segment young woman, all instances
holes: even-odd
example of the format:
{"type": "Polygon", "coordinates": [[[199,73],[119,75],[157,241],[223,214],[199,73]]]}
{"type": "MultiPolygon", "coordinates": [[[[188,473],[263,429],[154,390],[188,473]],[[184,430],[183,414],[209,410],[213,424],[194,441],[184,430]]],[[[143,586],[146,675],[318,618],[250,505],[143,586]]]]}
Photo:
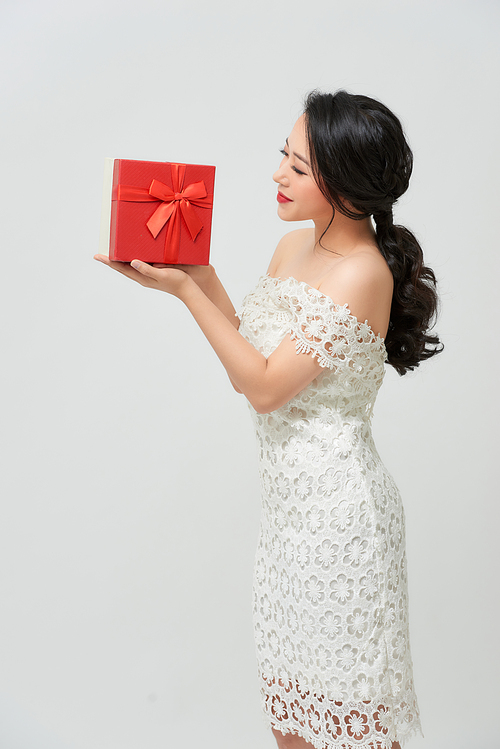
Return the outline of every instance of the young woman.
{"type": "Polygon", "coordinates": [[[264,713],[281,749],[400,749],[401,742],[420,729],[410,656],[403,507],[397,488],[381,462],[372,439],[370,423],[373,404],[388,362],[402,375],[442,349],[439,339],[428,332],[437,304],[434,273],[424,265],[420,246],[409,230],[393,224],[392,206],[408,187],[413,158],[398,119],[384,105],[370,98],[340,91],[333,95],[313,92],[285,144],[281,164],[275,175],[279,216],[286,221],[312,219],[314,227],[290,232],[278,244],[267,273],[244,301],[239,318],[212,267],[164,267],[133,261],[129,267],[98,254],[96,258],[141,284],[173,294],[186,304],[226,369],[234,387],[248,398],[255,423],[261,458],[262,516],[254,579],[254,624],[264,713]]]}

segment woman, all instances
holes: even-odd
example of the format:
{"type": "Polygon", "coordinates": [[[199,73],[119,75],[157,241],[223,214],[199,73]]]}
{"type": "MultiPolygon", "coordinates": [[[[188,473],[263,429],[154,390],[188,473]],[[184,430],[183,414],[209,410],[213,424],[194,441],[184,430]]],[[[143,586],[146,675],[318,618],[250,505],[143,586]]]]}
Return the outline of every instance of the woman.
{"type": "Polygon", "coordinates": [[[285,145],[281,164],[275,175],[279,216],[286,221],[312,219],[315,228],[290,232],[278,244],[267,273],[245,300],[239,319],[213,268],[151,266],[134,260],[130,266],[95,257],[137,282],[173,294],[186,304],[226,369],[234,387],[248,398],[255,423],[261,456],[262,516],[254,579],[254,623],[264,712],[280,749],[400,749],[401,742],[420,729],[409,645],[403,511],[398,490],[381,462],[372,440],[370,424],[373,403],[383,378],[385,360],[403,374],[442,349],[438,338],[427,333],[437,305],[434,273],[423,265],[422,251],[411,232],[392,223],[392,205],[407,190],[413,159],[398,119],[383,105],[373,99],[340,91],[333,95],[312,92],[285,145]]]}

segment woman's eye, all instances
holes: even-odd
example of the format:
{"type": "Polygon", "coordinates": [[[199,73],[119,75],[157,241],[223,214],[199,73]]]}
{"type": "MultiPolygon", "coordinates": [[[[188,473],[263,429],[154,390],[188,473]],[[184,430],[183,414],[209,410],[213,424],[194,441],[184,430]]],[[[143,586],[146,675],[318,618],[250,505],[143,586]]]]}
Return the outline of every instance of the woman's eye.
{"type": "MultiPolygon", "coordinates": [[[[297,174],[301,175],[305,175],[305,172],[301,171],[294,166],[292,166],[292,170],[294,170],[297,174]]],[[[284,150],[286,149],[280,149],[280,153],[284,156],[287,157],[290,155],[284,150]]]]}

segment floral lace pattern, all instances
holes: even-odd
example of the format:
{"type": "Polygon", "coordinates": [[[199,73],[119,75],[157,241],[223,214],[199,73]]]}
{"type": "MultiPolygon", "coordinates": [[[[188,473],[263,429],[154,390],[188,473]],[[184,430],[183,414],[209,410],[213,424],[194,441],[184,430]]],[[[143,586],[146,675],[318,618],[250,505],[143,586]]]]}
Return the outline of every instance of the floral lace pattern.
{"type": "Polygon", "coordinates": [[[378,455],[370,432],[373,403],[384,376],[385,345],[366,322],[361,324],[345,306],[339,306],[323,293],[293,278],[283,279],[264,276],[242,304],[240,333],[267,357],[288,334],[296,341],[297,353],[311,353],[323,368],[319,376],[286,405],[266,415],[252,411],[260,454],[262,514],[254,577],[254,628],[264,713],[268,724],[282,733],[297,733],[318,749],[389,749],[394,741],[402,742],[420,729],[409,642],[404,514],[399,493],[378,455]]]}

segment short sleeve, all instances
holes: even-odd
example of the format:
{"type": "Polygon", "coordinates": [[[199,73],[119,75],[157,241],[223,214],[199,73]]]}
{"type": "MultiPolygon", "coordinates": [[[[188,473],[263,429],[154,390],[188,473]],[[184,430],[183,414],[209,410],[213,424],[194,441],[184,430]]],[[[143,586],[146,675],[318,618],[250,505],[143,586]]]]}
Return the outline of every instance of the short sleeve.
{"type": "Polygon", "coordinates": [[[304,286],[297,289],[288,298],[291,313],[290,328],[290,336],[296,343],[296,353],[310,353],[317,359],[320,366],[332,369],[348,366],[352,369],[360,358],[365,359],[368,353],[367,346],[369,344],[373,354],[373,344],[385,350],[382,339],[374,334],[367,322],[361,323],[351,314],[347,305],[338,305],[329,297],[311,287],[304,286]]]}

